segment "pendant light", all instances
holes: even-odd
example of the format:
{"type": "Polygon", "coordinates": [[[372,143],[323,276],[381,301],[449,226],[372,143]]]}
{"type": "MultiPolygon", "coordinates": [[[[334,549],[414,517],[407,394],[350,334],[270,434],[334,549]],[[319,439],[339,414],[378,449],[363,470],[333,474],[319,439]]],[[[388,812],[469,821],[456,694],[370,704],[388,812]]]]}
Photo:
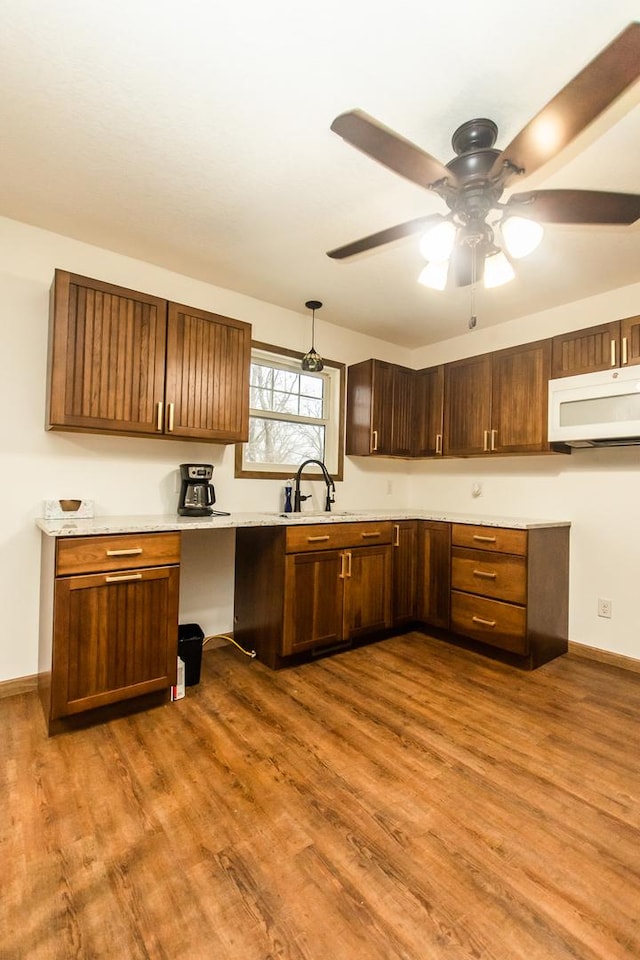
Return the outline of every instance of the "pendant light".
{"type": "Polygon", "coordinates": [[[305,307],[312,311],[312,342],[310,350],[306,353],[302,360],[301,366],[303,371],[313,373],[320,372],[324,367],[323,361],[319,354],[316,352],[314,344],[315,340],[315,311],[322,307],[322,302],[315,300],[310,300],[305,303],[305,307]]]}

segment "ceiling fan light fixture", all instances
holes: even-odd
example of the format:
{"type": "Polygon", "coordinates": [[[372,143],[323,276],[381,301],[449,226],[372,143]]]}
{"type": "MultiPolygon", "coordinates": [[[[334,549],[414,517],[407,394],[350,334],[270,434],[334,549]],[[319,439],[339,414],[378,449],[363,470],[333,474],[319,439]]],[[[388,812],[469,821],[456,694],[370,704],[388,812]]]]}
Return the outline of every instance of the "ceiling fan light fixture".
{"type": "Polygon", "coordinates": [[[484,284],[485,288],[491,288],[503,285],[511,280],[515,277],[515,273],[511,265],[502,250],[497,252],[486,258],[484,266],[484,284]]]}
{"type": "Polygon", "coordinates": [[[422,236],[419,246],[420,252],[426,261],[442,262],[448,260],[453,249],[456,235],[456,226],[449,220],[445,220],[430,229],[422,236]]]}
{"type": "Polygon", "coordinates": [[[312,342],[310,350],[304,356],[301,363],[301,367],[304,372],[315,373],[322,371],[324,366],[322,358],[317,352],[314,345],[315,339],[315,311],[322,307],[322,302],[315,300],[310,300],[305,303],[305,308],[312,310],[312,342]]]}
{"type": "Polygon", "coordinates": [[[501,232],[505,247],[510,256],[517,260],[530,254],[540,245],[544,232],[543,227],[536,221],[518,216],[508,216],[501,222],[501,232]]]}
{"type": "Polygon", "coordinates": [[[446,286],[449,266],[449,260],[442,261],[431,261],[423,268],[418,277],[418,282],[431,289],[438,290],[444,290],[446,286]]]}

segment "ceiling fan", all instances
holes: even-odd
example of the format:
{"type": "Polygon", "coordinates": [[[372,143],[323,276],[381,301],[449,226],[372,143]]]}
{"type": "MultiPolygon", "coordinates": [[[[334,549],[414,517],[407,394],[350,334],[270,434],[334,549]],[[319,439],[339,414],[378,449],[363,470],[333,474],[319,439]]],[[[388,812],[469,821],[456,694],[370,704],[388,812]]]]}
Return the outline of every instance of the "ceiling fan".
{"type": "Polygon", "coordinates": [[[513,193],[506,202],[501,202],[502,193],[513,178],[530,175],[561,151],[640,76],[640,23],[631,23],[548,103],[502,151],[494,147],[499,129],[493,121],[484,118],[467,121],[454,132],[451,143],[456,155],[446,165],[361,110],[355,110],[339,115],[330,128],[358,150],[409,180],[440,195],[450,212],[423,216],[380,231],[328,252],[329,258],[344,259],[410,235],[426,232],[420,247],[428,263],[420,279],[429,286],[443,290],[447,282],[460,286],[474,284],[484,276],[486,286],[497,285],[515,274],[497,242],[491,218],[499,217],[502,241],[511,258],[519,258],[534,249],[542,235],[541,223],[629,225],[640,217],[640,195],[586,190],[558,189],[513,193]]]}

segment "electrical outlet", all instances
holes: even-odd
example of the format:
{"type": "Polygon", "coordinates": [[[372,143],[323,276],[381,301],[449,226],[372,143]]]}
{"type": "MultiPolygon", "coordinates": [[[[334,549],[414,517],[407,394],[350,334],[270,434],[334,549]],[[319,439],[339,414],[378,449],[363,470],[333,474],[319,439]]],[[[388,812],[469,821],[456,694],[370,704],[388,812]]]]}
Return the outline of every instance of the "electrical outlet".
{"type": "Polygon", "coordinates": [[[612,618],[612,601],[608,599],[602,598],[598,598],[598,616],[604,618],[612,618]]]}

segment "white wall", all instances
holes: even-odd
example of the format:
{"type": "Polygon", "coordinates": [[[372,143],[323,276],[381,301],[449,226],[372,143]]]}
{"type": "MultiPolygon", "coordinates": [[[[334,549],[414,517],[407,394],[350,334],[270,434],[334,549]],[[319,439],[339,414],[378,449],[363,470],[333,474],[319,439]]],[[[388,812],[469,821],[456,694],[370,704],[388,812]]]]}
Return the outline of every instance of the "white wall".
{"type": "MultiPolygon", "coordinates": [[[[40,535],[33,520],[42,514],[42,500],[66,497],[95,499],[97,515],[114,515],[175,513],[177,504],[177,464],[187,461],[214,463],[214,479],[218,507],[234,511],[281,509],[282,482],[234,479],[234,446],[53,432],[44,430],[49,287],[56,267],[252,322],[254,339],[305,351],[309,347],[310,317],[303,302],[318,291],[302,289],[300,314],[63,237],[0,217],[0,301],[2,413],[0,420],[0,494],[3,516],[0,544],[0,602],[3,613],[0,637],[0,681],[37,673],[37,654],[40,535]]],[[[234,539],[228,532],[207,536],[194,531],[183,537],[184,572],[181,589],[181,621],[198,621],[207,634],[232,630],[234,539]]],[[[390,462],[372,470],[369,464],[345,461],[345,480],[337,485],[337,507],[372,507],[406,502],[409,479],[403,465],[390,462]]],[[[327,357],[349,363],[380,355],[400,364],[410,362],[410,352],[329,324],[316,316],[316,346],[327,357]]],[[[319,498],[321,484],[308,484],[319,498]]],[[[326,296],[325,314],[332,312],[326,296]]]]}
{"type": "MultiPolygon", "coordinates": [[[[0,423],[0,490],[4,515],[0,545],[0,599],[4,616],[0,642],[0,681],[34,674],[37,669],[38,604],[40,536],[34,523],[46,498],[79,497],[95,499],[97,513],[105,515],[174,513],[177,503],[177,464],[184,461],[213,462],[218,507],[231,510],[279,510],[281,482],[234,479],[234,447],[173,441],[45,432],[44,419],[49,285],[57,267],[252,322],[255,339],[304,350],[308,347],[309,317],[303,306],[299,314],[73,240],[0,218],[0,301],[2,412],[0,423]]],[[[571,639],[640,658],[638,613],[634,604],[640,536],[640,510],[635,506],[640,447],[623,450],[581,451],[567,457],[407,463],[346,458],[344,481],[336,486],[339,507],[399,507],[421,505],[490,514],[556,517],[572,520],[571,639]],[[599,621],[594,614],[597,595],[613,600],[613,620],[599,621]],[[470,495],[471,480],[483,482],[483,497],[473,501],[470,495]]],[[[316,344],[322,354],[348,364],[374,356],[417,368],[636,313],[640,284],[602,297],[468,335],[412,353],[316,318],[316,344]]],[[[181,620],[199,622],[207,634],[232,630],[233,576],[233,535],[225,530],[215,535],[193,531],[183,537],[181,620]]],[[[301,287],[300,305],[314,293],[301,287]]],[[[331,315],[328,295],[324,315],[331,315]]]]}

